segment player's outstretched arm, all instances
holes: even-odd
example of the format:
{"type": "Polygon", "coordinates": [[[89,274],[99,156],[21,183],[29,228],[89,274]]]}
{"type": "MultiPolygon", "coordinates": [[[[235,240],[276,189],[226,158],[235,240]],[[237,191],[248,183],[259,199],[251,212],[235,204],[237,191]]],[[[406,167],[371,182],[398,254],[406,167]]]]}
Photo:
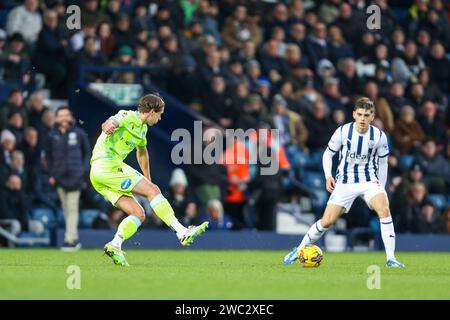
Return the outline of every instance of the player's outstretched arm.
{"type": "Polygon", "coordinates": [[[144,176],[150,181],[151,181],[149,159],[149,155],[148,151],[146,147],[137,147],[137,160],[140,167],[142,171],[144,176]]]}

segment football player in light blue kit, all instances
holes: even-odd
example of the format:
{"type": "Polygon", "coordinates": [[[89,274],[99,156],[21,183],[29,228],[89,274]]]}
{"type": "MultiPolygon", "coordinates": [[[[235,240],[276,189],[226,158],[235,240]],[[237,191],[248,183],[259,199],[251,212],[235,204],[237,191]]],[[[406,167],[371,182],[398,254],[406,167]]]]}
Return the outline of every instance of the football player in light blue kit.
{"type": "Polygon", "coordinates": [[[348,212],[354,200],[361,195],[368,206],[376,212],[380,218],[381,234],[385,248],[387,261],[385,266],[401,268],[405,266],[395,258],[395,233],[392,218],[390,213],[388,197],[384,188],[387,180],[389,147],[385,133],[370,124],[374,119],[375,115],[374,103],[370,99],[363,97],[356,102],[353,113],[354,122],[348,123],[339,127],[333,134],[323,155],[323,167],[326,179],[326,188],[331,194],[322,218],[312,225],[299,246],[286,255],[284,259],[284,264],[292,264],[298,257],[298,252],[303,246],[315,243],[336,221],[342,214],[348,212]],[[339,164],[336,174],[336,181],[332,174],[332,157],[339,152],[339,164]]]}

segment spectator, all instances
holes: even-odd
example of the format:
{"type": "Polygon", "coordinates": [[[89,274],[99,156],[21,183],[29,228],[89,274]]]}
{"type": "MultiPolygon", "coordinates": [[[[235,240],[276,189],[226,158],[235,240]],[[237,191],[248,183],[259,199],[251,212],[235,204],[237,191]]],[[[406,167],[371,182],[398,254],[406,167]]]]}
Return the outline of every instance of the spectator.
{"type": "Polygon", "coordinates": [[[9,92],[7,101],[5,105],[0,108],[0,129],[4,129],[7,125],[8,119],[10,114],[16,111],[20,112],[26,124],[26,111],[24,105],[23,94],[20,89],[13,89],[9,92]]]}
{"type": "Polygon", "coordinates": [[[65,40],[63,31],[58,26],[58,17],[56,11],[49,10],[44,13],[44,26],[38,38],[34,60],[37,70],[43,73],[46,77],[47,83],[51,91],[52,97],[57,98],[63,98],[66,96],[65,87],[68,75],[67,64],[67,54],[66,49],[68,45],[67,40],[65,40]]]}
{"type": "Polygon", "coordinates": [[[305,123],[307,128],[308,134],[308,138],[307,143],[308,149],[312,152],[318,151],[322,151],[327,145],[329,138],[333,132],[333,124],[331,118],[327,115],[324,102],[319,99],[315,101],[313,107],[312,112],[307,118],[305,123]]]}
{"type": "Polygon", "coordinates": [[[415,114],[414,109],[410,106],[407,105],[402,107],[401,112],[401,117],[396,123],[393,133],[393,142],[395,147],[400,153],[402,155],[413,152],[415,150],[411,148],[418,148],[425,137],[423,130],[419,123],[415,119],[415,114]]]}
{"type": "Polygon", "coordinates": [[[335,22],[336,25],[341,29],[344,36],[347,42],[354,44],[353,45],[357,44],[361,37],[361,30],[365,30],[363,26],[362,28],[362,24],[358,18],[353,12],[351,5],[345,2],[342,2],[339,7],[339,16],[335,22]]]}
{"type": "Polygon", "coordinates": [[[111,18],[101,10],[98,7],[98,1],[96,0],[84,0],[81,17],[81,21],[83,25],[88,24],[95,25],[93,24],[98,25],[103,22],[107,22],[107,23],[111,24],[111,18]]]}
{"type": "Polygon", "coordinates": [[[238,49],[242,48],[244,42],[250,40],[255,43],[256,47],[260,44],[262,39],[261,32],[256,22],[255,18],[247,16],[247,8],[243,5],[237,5],[233,15],[226,18],[222,33],[224,44],[232,50],[238,49]]]}
{"type": "Polygon", "coordinates": [[[430,51],[430,55],[428,56],[426,61],[427,65],[430,69],[431,76],[432,80],[436,83],[442,92],[448,92],[450,87],[450,63],[449,59],[445,55],[445,49],[443,45],[438,42],[433,43],[430,51]]]}
{"type": "Polygon", "coordinates": [[[428,68],[423,68],[420,72],[418,77],[419,83],[423,86],[424,90],[425,99],[430,100],[435,103],[440,104],[438,105],[444,104],[444,96],[442,92],[439,88],[435,83],[431,81],[430,76],[430,72],[428,68]]]}
{"type": "Polygon", "coordinates": [[[269,76],[270,78],[274,77],[270,74],[276,72],[279,76],[284,77],[287,75],[287,67],[286,63],[280,55],[280,49],[279,51],[280,42],[274,39],[272,39],[265,43],[263,51],[260,58],[262,70],[262,73],[269,76]]]}
{"type": "Polygon", "coordinates": [[[425,95],[423,85],[417,82],[411,85],[409,91],[408,97],[409,104],[413,107],[417,114],[420,112],[420,107],[425,101],[425,95]]]}
{"type": "Polygon", "coordinates": [[[414,182],[408,190],[408,196],[401,205],[402,209],[398,220],[398,228],[399,232],[413,232],[414,228],[415,221],[421,214],[421,207],[425,204],[427,192],[425,185],[421,182],[414,182]]]}
{"type": "Polygon", "coordinates": [[[30,63],[30,59],[29,55],[23,36],[19,33],[15,33],[10,36],[6,44],[5,49],[2,55],[5,62],[4,65],[4,73],[3,78],[6,80],[23,81],[26,85],[29,81],[27,73],[29,71],[30,63]]]}
{"type": "Polygon", "coordinates": [[[23,5],[19,6],[15,8],[9,12],[7,20],[6,29],[8,35],[12,35],[17,32],[21,34],[28,44],[32,45],[37,41],[38,35],[42,27],[42,20],[41,16],[38,11],[39,1],[37,0],[24,0],[23,5]]]}
{"type": "Polygon", "coordinates": [[[98,27],[97,32],[97,36],[100,42],[100,50],[103,55],[108,58],[111,58],[116,48],[116,41],[113,35],[112,34],[111,26],[110,24],[106,22],[102,22],[98,27]]]}
{"type": "Polygon", "coordinates": [[[198,222],[197,206],[194,200],[190,190],[188,186],[188,181],[186,176],[184,172],[181,168],[176,168],[172,173],[171,178],[169,182],[169,190],[165,196],[171,204],[171,205],[174,210],[175,215],[179,221],[182,221],[183,225],[196,225],[198,222]]]}
{"type": "Polygon", "coordinates": [[[30,187],[29,183],[30,181],[28,172],[25,166],[25,162],[24,153],[19,150],[14,150],[11,155],[11,162],[8,167],[4,167],[5,171],[1,174],[6,178],[1,180],[6,180],[7,177],[11,175],[16,175],[20,177],[22,183],[21,184],[24,191],[28,199],[28,192],[30,191],[30,187]]]}
{"type": "Polygon", "coordinates": [[[206,64],[201,66],[198,70],[198,74],[201,87],[208,87],[214,75],[223,75],[224,71],[221,65],[220,56],[220,52],[216,50],[209,53],[206,58],[206,64]]]}
{"type": "Polygon", "coordinates": [[[7,177],[6,182],[2,185],[0,193],[1,193],[0,200],[0,226],[6,225],[9,226],[10,232],[16,235],[22,231],[28,231],[29,229],[26,199],[24,190],[20,176],[12,174],[7,177]]]}
{"type": "Polygon", "coordinates": [[[328,77],[324,82],[323,96],[325,101],[328,108],[327,112],[332,112],[336,110],[344,110],[347,102],[348,102],[347,97],[343,97],[339,91],[339,79],[332,77],[328,77]]]}
{"type": "Polygon", "coordinates": [[[349,101],[352,97],[354,95],[359,91],[361,81],[358,77],[356,71],[356,65],[354,59],[350,58],[340,59],[337,63],[337,77],[339,81],[339,90],[344,98],[349,101]]]}
{"type": "Polygon", "coordinates": [[[269,36],[272,32],[275,27],[280,27],[286,32],[284,33],[288,33],[290,24],[288,7],[283,3],[277,3],[274,7],[272,13],[270,21],[266,24],[266,33],[265,38],[269,38],[269,36]]]}
{"type": "Polygon", "coordinates": [[[329,47],[329,57],[332,63],[336,64],[339,59],[348,58],[353,58],[354,54],[352,49],[349,44],[346,43],[342,33],[342,31],[339,27],[335,26],[331,26],[328,31],[329,37],[330,38],[328,43],[329,47]]]}
{"type": "Polygon", "coordinates": [[[219,200],[210,200],[207,205],[206,216],[205,214],[204,220],[209,221],[209,230],[230,230],[233,226],[232,222],[228,215],[224,213],[224,210],[222,204],[219,200]]]}
{"type": "Polygon", "coordinates": [[[110,23],[108,24],[113,25],[114,25],[117,23],[118,17],[121,11],[121,0],[108,0],[107,2],[107,6],[105,12],[109,17],[110,23]]]}
{"type": "Polygon", "coordinates": [[[120,209],[113,206],[110,206],[106,214],[104,212],[100,212],[100,214],[94,219],[93,224],[93,229],[104,229],[115,230],[123,219],[125,218],[126,214],[120,209]]]}
{"type": "Polygon", "coordinates": [[[30,95],[30,97],[28,101],[29,102],[28,113],[27,117],[29,126],[36,127],[40,123],[45,107],[43,95],[38,92],[35,92],[30,95]]]}
{"type": "Polygon", "coordinates": [[[431,193],[439,193],[446,194],[446,184],[448,187],[450,180],[450,164],[442,155],[437,152],[436,143],[432,138],[426,138],[422,144],[421,152],[416,156],[417,161],[419,162],[424,169],[425,177],[424,179],[429,187],[431,193]]]}
{"type": "Polygon", "coordinates": [[[251,94],[247,99],[246,103],[245,103],[243,112],[239,116],[237,127],[246,130],[252,128],[257,128],[260,123],[270,123],[270,121],[266,107],[263,102],[260,96],[256,94],[251,94]]]}
{"type": "MultiPolygon", "coordinates": [[[[135,65],[134,55],[134,51],[131,47],[127,46],[122,46],[118,51],[118,55],[116,59],[112,61],[111,66],[117,66],[122,67],[131,66],[135,65]]],[[[133,72],[123,71],[118,71],[113,73],[110,80],[115,83],[129,83],[127,84],[135,83],[135,75],[133,72]]]]}
{"type": "Polygon", "coordinates": [[[233,106],[232,100],[228,91],[227,91],[225,79],[221,76],[214,76],[211,81],[211,87],[205,92],[203,100],[203,114],[207,117],[216,122],[224,128],[231,128],[234,124],[234,119],[237,118],[237,110],[233,110],[234,104],[233,106]]]}
{"type": "Polygon", "coordinates": [[[439,213],[431,201],[425,201],[420,207],[420,213],[415,219],[412,227],[412,231],[416,233],[440,233],[444,232],[445,228],[443,224],[439,213]]]}
{"type": "Polygon", "coordinates": [[[428,32],[424,30],[419,30],[416,38],[418,55],[424,60],[425,60],[428,54],[430,46],[431,40],[430,36],[428,32]]]}
{"type": "Polygon", "coordinates": [[[397,27],[392,34],[390,44],[389,50],[391,58],[401,57],[402,56],[405,49],[405,35],[404,30],[399,27],[397,27]]]}
{"type": "Polygon", "coordinates": [[[338,18],[340,14],[339,9],[339,4],[342,2],[339,0],[326,0],[320,6],[318,10],[318,14],[320,19],[327,24],[331,24],[338,18]]]}
{"type": "MultiPolygon", "coordinates": [[[[97,49],[96,42],[96,38],[88,36],[83,40],[85,41],[83,50],[79,52],[78,60],[81,69],[81,65],[95,65],[99,66],[106,65],[107,60],[102,54],[100,50],[97,49]]],[[[92,82],[103,82],[105,77],[105,76],[100,73],[96,72],[85,72],[84,77],[85,81],[92,82]]]]}
{"type": "Polygon", "coordinates": [[[273,109],[273,119],[274,127],[279,130],[280,138],[280,143],[286,148],[293,147],[304,150],[306,149],[306,143],[308,139],[308,132],[301,116],[297,113],[288,109],[287,106],[287,102],[280,94],[274,95],[272,111],[273,109]]]}
{"type": "Polygon", "coordinates": [[[21,149],[24,153],[26,161],[27,169],[30,173],[34,167],[40,163],[41,153],[42,149],[39,147],[38,142],[39,141],[38,132],[35,128],[31,127],[25,128],[24,139],[22,143],[21,149]]]}
{"type": "Polygon", "coordinates": [[[404,84],[411,82],[417,81],[418,76],[420,72],[425,66],[425,65],[421,57],[417,55],[417,46],[413,40],[408,40],[405,45],[405,48],[402,54],[398,57],[393,59],[392,64],[392,72],[394,81],[398,81],[404,84]]]}
{"type": "Polygon", "coordinates": [[[23,141],[24,135],[24,120],[21,113],[20,112],[15,110],[10,113],[8,117],[8,122],[6,127],[9,131],[13,133],[16,138],[16,144],[21,145],[23,141]]]}
{"type": "Polygon", "coordinates": [[[12,160],[12,154],[16,146],[16,139],[14,135],[8,130],[3,130],[1,133],[1,137],[0,142],[1,146],[0,163],[4,165],[10,165],[12,160]]]}
{"type": "Polygon", "coordinates": [[[386,99],[379,95],[379,91],[378,86],[374,81],[368,81],[365,86],[364,91],[365,95],[375,103],[376,109],[376,113],[382,122],[386,132],[392,133],[394,128],[394,120],[392,111],[386,99]]]}
{"type": "Polygon", "coordinates": [[[433,101],[427,100],[422,104],[421,113],[418,118],[418,121],[423,129],[426,136],[432,138],[436,141],[437,147],[439,151],[443,149],[446,142],[447,138],[446,130],[444,125],[444,121],[437,113],[438,107],[433,101]]]}
{"type": "Polygon", "coordinates": [[[205,34],[213,37],[216,43],[221,44],[222,40],[218,25],[217,17],[218,13],[218,9],[216,5],[210,4],[208,0],[200,0],[200,4],[197,11],[195,13],[194,18],[200,22],[203,28],[205,34]]]}
{"type": "Polygon", "coordinates": [[[328,43],[326,39],[327,35],[327,29],[325,24],[321,22],[317,22],[313,27],[313,31],[305,41],[305,50],[311,63],[310,67],[315,70],[317,66],[319,61],[323,59],[329,59],[329,47],[328,43]]]}
{"type": "Polygon", "coordinates": [[[386,98],[390,106],[395,120],[399,120],[401,110],[404,106],[408,104],[408,101],[405,96],[404,97],[405,92],[404,88],[400,82],[394,82],[390,85],[389,92],[389,93],[386,98]]]}
{"type": "Polygon", "coordinates": [[[302,52],[304,52],[305,48],[306,29],[305,25],[301,22],[296,22],[292,24],[291,23],[290,29],[288,35],[288,42],[291,43],[295,44],[299,47],[302,52]]]}
{"type": "Polygon", "coordinates": [[[226,76],[227,82],[230,86],[231,88],[235,88],[235,87],[238,83],[242,83],[248,81],[247,77],[244,73],[244,68],[242,63],[241,60],[233,57],[229,60],[226,76]]]}
{"type": "Polygon", "coordinates": [[[392,187],[389,191],[393,193],[392,196],[392,204],[393,212],[399,212],[404,211],[402,207],[406,198],[407,198],[409,190],[412,185],[417,182],[424,183],[423,178],[423,169],[418,162],[413,162],[407,172],[400,177],[392,179],[392,187]]]}
{"type": "MultiPolygon", "coordinates": [[[[191,183],[194,194],[198,200],[198,202],[200,209],[205,209],[209,201],[214,199],[218,200],[222,200],[226,193],[228,182],[226,168],[224,165],[216,163],[209,165],[204,162],[199,163],[195,160],[192,152],[192,158],[189,165],[186,168],[188,177],[191,183]]],[[[215,140],[215,129],[209,128],[203,128],[203,135],[202,148],[206,148],[211,143],[215,140]]]]}
{"type": "Polygon", "coordinates": [[[64,244],[63,248],[67,250],[78,250],[81,246],[79,242],[77,229],[79,214],[78,210],[80,191],[82,187],[85,175],[88,171],[89,166],[90,150],[89,142],[85,133],[82,129],[75,126],[73,117],[68,107],[59,107],[56,113],[56,125],[49,133],[45,150],[49,171],[51,176],[49,182],[57,187],[58,194],[62,204],[66,225],[64,244]]]}
{"type": "MultiPolygon", "coordinates": [[[[70,51],[75,53],[78,52],[82,49],[84,45],[84,41],[85,37],[96,37],[96,30],[97,26],[94,24],[83,24],[81,30],[75,33],[70,37],[69,42],[70,51]]],[[[97,39],[96,49],[100,49],[101,47],[101,43],[99,39],[97,39]]]]}
{"type": "Polygon", "coordinates": [[[45,144],[47,140],[48,135],[50,131],[53,127],[55,122],[55,114],[54,110],[50,109],[44,109],[41,119],[40,123],[35,127],[38,131],[38,144],[39,148],[44,149],[45,144]]]}
{"type": "Polygon", "coordinates": [[[125,46],[134,47],[135,43],[134,36],[130,26],[130,20],[128,15],[124,13],[121,13],[118,17],[115,27],[114,33],[113,34],[118,48],[125,46]]]}

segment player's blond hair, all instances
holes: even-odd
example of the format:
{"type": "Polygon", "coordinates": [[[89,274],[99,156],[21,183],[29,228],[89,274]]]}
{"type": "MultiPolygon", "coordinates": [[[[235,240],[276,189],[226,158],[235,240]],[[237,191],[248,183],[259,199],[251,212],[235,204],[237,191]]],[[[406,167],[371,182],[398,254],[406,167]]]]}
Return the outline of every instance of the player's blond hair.
{"type": "Polygon", "coordinates": [[[366,97],[363,97],[359,99],[355,102],[354,109],[355,110],[362,108],[362,109],[370,111],[375,112],[375,106],[373,101],[366,97]]]}
{"type": "Polygon", "coordinates": [[[164,108],[165,104],[165,103],[163,99],[160,95],[156,93],[151,93],[153,94],[148,94],[140,98],[138,106],[138,111],[143,113],[147,113],[154,109],[155,112],[159,112],[164,108]]]}

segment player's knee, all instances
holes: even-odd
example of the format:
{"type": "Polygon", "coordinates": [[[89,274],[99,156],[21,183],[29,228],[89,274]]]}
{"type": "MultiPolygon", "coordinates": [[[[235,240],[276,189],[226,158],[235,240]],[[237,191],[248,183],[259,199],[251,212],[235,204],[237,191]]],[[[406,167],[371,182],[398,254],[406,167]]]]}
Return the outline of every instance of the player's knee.
{"type": "Polygon", "coordinates": [[[333,226],[334,222],[331,219],[327,218],[322,218],[320,221],[320,223],[322,227],[327,229],[333,226]]]}
{"type": "Polygon", "coordinates": [[[151,184],[147,192],[146,198],[150,201],[156,196],[159,194],[161,194],[161,192],[158,186],[154,184],[151,184]]]}
{"type": "Polygon", "coordinates": [[[377,212],[380,218],[386,218],[390,216],[391,214],[390,215],[390,210],[388,206],[380,208],[377,212]]]}
{"type": "Polygon", "coordinates": [[[143,209],[139,209],[141,210],[137,210],[135,214],[136,217],[143,223],[145,221],[146,217],[145,213],[143,209]]]}

